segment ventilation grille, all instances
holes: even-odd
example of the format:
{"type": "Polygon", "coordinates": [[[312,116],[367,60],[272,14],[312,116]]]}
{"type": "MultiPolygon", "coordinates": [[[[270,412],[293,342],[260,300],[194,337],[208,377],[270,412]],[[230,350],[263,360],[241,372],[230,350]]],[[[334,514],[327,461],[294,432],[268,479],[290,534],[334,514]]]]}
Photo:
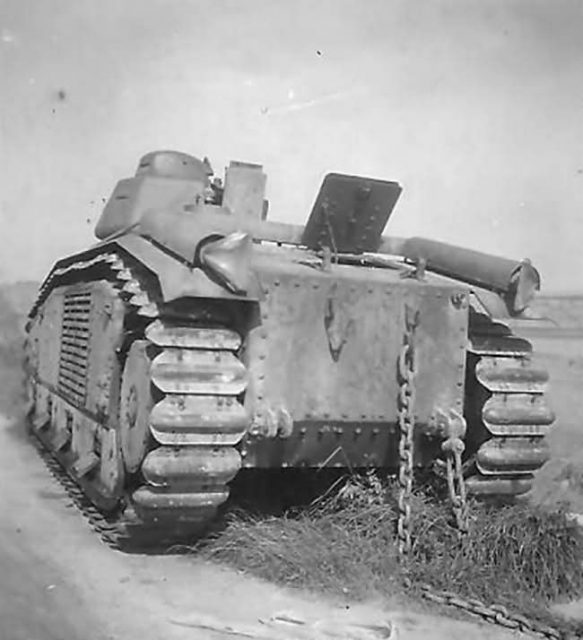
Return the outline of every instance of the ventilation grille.
{"type": "Polygon", "coordinates": [[[58,389],[64,395],[79,405],[84,405],[85,401],[89,343],[89,324],[91,305],[91,292],[65,294],[64,302],[59,366],[58,389]]]}

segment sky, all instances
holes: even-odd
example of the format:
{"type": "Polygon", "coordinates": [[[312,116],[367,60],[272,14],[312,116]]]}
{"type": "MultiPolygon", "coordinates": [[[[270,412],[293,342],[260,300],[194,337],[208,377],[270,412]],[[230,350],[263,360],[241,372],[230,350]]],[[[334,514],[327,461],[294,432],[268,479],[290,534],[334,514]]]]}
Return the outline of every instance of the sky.
{"type": "Polygon", "coordinates": [[[583,293],[583,0],[166,0],[0,0],[0,222],[3,241],[0,256],[0,280],[42,279],[56,259],[95,243],[93,228],[117,180],[134,174],[140,156],[154,149],[174,149],[209,159],[219,176],[230,160],[257,162],[265,167],[271,219],[302,224],[307,218],[324,175],[331,171],[399,181],[404,191],[384,233],[399,236],[424,236],[515,259],[530,258],[541,273],[544,293],[583,293]]]}

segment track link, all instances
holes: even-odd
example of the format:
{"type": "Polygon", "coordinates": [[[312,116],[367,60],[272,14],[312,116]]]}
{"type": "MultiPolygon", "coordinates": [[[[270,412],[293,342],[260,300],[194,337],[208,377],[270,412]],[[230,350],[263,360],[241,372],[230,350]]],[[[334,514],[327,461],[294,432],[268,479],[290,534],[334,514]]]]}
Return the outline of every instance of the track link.
{"type": "Polygon", "coordinates": [[[548,373],[532,359],[532,346],[528,341],[513,334],[508,326],[487,316],[472,311],[470,315],[470,339],[466,413],[470,426],[468,438],[469,449],[474,454],[466,466],[471,470],[466,479],[468,490],[475,495],[515,496],[528,492],[533,484],[534,474],[549,458],[549,447],[545,440],[555,418],[546,400],[545,393],[548,373]]]}

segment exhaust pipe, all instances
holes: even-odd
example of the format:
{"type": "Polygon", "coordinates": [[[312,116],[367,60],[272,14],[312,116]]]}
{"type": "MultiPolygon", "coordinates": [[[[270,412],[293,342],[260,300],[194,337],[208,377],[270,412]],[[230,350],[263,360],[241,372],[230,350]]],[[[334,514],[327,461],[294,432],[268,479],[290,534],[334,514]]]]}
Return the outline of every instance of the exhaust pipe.
{"type": "Polygon", "coordinates": [[[426,268],[439,274],[498,293],[504,299],[511,315],[518,315],[526,309],[540,288],[540,275],[528,260],[516,261],[436,241],[414,237],[405,240],[400,248],[402,256],[411,262],[425,261],[426,268]]]}

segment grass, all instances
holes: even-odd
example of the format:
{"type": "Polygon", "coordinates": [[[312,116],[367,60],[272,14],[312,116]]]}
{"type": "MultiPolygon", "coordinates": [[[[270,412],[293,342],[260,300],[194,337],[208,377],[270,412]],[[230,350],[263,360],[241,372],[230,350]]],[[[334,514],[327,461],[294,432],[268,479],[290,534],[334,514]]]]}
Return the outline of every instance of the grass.
{"type": "Polygon", "coordinates": [[[473,504],[469,535],[460,544],[444,506],[418,495],[413,517],[415,537],[410,570],[413,583],[425,582],[438,589],[451,591],[489,603],[499,603],[537,618],[554,602],[579,597],[583,592],[583,539],[579,528],[566,517],[566,513],[561,507],[550,510],[525,504],[497,507],[473,504]]]}
{"type": "Polygon", "coordinates": [[[374,475],[351,477],[332,492],[306,508],[280,516],[257,517],[240,512],[230,514],[227,526],[200,549],[203,556],[221,561],[265,579],[281,584],[350,597],[356,600],[379,596],[393,597],[402,595],[405,576],[412,583],[413,591],[423,584],[493,604],[499,604],[548,624],[569,626],[549,611],[550,603],[582,596],[583,590],[583,538],[578,527],[568,519],[562,507],[549,508],[518,504],[504,507],[472,503],[469,534],[460,542],[447,505],[428,495],[417,492],[412,501],[412,550],[407,562],[399,562],[396,541],[396,492],[394,486],[384,484],[374,475]]]}
{"type": "Polygon", "coordinates": [[[204,556],[224,561],[238,568],[278,583],[332,593],[349,594],[357,600],[379,592],[392,592],[398,590],[398,557],[393,541],[393,514],[383,503],[383,499],[369,488],[364,492],[355,484],[345,486],[343,491],[298,512],[289,512],[282,516],[259,517],[240,512],[231,513],[226,528],[201,550],[204,556]],[[356,489],[357,494],[351,501],[347,496],[356,489]]]}

